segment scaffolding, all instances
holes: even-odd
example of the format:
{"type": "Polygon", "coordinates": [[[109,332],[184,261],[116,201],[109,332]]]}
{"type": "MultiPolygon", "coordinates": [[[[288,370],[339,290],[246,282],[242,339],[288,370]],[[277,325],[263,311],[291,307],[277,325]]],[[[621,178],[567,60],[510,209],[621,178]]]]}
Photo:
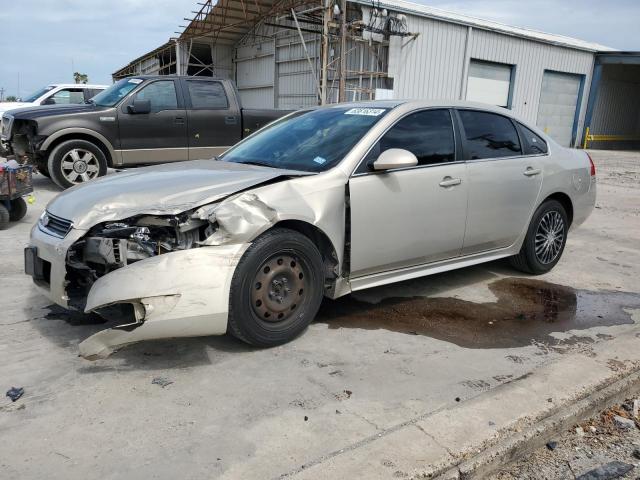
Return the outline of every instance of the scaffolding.
{"type": "Polygon", "coordinates": [[[408,31],[405,15],[375,7],[375,0],[370,3],[344,0],[217,0],[205,0],[181,28],[178,38],[136,60],[113,75],[115,80],[130,75],[152,72],[164,74],[203,75],[235,79],[242,94],[256,97],[260,92],[273,94],[275,108],[331,103],[340,101],[373,99],[385,95],[393,88],[393,80],[388,73],[389,46],[391,37],[417,37],[408,31]],[[268,76],[254,71],[261,58],[270,62],[268,76]],[[306,82],[304,87],[292,88],[292,82],[306,82]],[[262,80],[249,81],[251,75],[262,80]]]}

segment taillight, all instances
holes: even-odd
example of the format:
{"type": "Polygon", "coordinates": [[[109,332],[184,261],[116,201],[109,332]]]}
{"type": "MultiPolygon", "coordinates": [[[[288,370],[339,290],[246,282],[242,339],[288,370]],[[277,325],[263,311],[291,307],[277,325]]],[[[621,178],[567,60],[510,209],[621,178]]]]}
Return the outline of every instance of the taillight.
{"type": "Polygon", "coordinates": [[[589,158],[590,166],[590,174],[592,177],[596,176],[596,169],[593,160],[589,154],[590,153],[585,152],[588,158],[589,158]]]}

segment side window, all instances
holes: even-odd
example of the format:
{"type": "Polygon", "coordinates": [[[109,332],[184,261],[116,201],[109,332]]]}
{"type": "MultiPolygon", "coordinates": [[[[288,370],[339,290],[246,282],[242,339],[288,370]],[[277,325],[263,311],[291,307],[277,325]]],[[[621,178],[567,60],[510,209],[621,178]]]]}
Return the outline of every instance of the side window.
{"type": "Polygon", "coordinates": [[[54,104],[58,105],[73,104],[80,104],[85,102],[84,94],[82,89],[64,89],[57,92],[50,97],[44,102],[47,104],[54,104]]]}
{"type": "Polygon", "coordinates": [[[546,142],[538,135],[528,128],[523,125],[519,123],[520,129],[522,134],[525,154],[530,155],[535,155],[544,154],[548,153],[548,147],[546,142]]]}
{"type": "Polygon", "coordinates": [[[358,169],[357,173],[367,172],[369,164],[377,158],[384,151],[394,148],[401,148],[412,152],[418,159],[418,165],[438,164],[455,160],[455,143],[451,117],[449,110],[445,109],[427,110],[411,114],[397,122],[378,142],[369,153],[358,169]]]}
{"type": "Polygon", "coordinates": [[[511,120],[501,115],[487,112],[468,110],[459,110],[466,138],[466,144],[470,159],[485,159],[519,155],[522,153],[517,131],[511,120]]]}
{"type": "Polygon", "coordinates": [[[173,80],[163,80],[154,82],[146,86],[136,94],[136,99],[146,100],[150,100],[152,112],[158,112],[164,110],[169,110],[178,109],[175,85],[173,80]]]}
{"type": "Polygon", "coordinates": [[[228,108],[228,100],[223,86],[220,82],[204,81],[189,80],[186,82],[193,109],[224,109],[228,108]]]}

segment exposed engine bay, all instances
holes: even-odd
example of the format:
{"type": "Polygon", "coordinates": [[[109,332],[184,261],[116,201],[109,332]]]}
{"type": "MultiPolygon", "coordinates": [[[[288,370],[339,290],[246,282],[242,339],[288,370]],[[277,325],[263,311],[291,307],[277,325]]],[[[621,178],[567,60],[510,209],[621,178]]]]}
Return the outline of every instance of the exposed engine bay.
{"type": "Polygon", "coordinates": [[[205,220],[191,218],[190,212],[173,216],[159,216],[147,215],[135,217],[120,221],[102,223],[95,226],[82,238],[71,246],[67,253],[67,291],[71,305],[83,311],[89,290],[97,279],[113,271],[142,260],[171,252],[200,247],[199,243],[212,233],[212,225],[205,220]]]}

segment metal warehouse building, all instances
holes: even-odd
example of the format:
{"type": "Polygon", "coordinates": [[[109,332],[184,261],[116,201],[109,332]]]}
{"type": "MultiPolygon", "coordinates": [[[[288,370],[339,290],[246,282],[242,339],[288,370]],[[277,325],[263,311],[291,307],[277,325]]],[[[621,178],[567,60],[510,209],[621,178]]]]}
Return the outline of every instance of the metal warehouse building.
{"type": "Polygon", "coordinates": [[[388,98],[421,98],[466,99],[507,107],[538,126],[564,145],[626,148],[640,146],[640,53],[616,52],[607,47],[559,35],[549,34],[452,13],[405,1],[339,0],[298,1],[294,0],[206,0],[175,39],[134,60],[113,74],[114,80],[140,74],[172,74],[213,76],[234,79],[245,107],[292,109],[332,102],[388,98]]]}

